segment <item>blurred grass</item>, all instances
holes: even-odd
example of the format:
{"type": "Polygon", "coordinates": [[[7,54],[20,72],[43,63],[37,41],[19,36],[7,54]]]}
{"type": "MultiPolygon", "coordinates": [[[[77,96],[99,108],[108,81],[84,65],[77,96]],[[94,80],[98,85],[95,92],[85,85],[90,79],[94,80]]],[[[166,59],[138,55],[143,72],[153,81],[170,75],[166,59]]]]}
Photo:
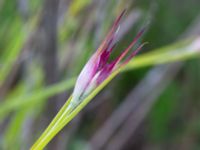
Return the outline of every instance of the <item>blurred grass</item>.
{"type": "Polygon", "coordinates": [[[10,30],[11,34],[16,35],[18,36],[14,36],[13,39],[10,39],[10,43],[8,45],[7,49],[5,49],[3,54],[2,55],[2,67],[0,69],[0,85],[2,85],[2,83],[8,75],[12,68],[14,63],[15,63],[18,57],[19,56],[22,49],[22,45],[23,45],[26,38],[25,34],[22,32],[21,27],[21,23],[17,20],[12,23],[15,25],[11,26],[14,28],[10,28],[10,30]]]}
{"type": "MultiPolygon", "coordinates": [[[[138,68],[143,67],[159,64],[169,63],[178,61],[182,61],[196,57],[198,57],[199,51],[198,46],[196,50],[192,49],[190,49],[190,46],[194,43],[190,42],[194,40],[189,39],[191,40],[187,40],[179,42],[178,43],[155,50],[152,51],[148,53],[142,54],[138,56],[137,56],[128,64],[124,70],[130,70],[138,68]]],[[[5,102],[0,104],[0,116],[3,116],[12,110],[14,110],[30,105],[37,104],[39,102],[43,102],[40,100],[47,100],[47,98],[67,90],[73,87],[76,78],[72,78],[57,84],[56,85],[35,91],[33,94],[25,95],[22,96],[17,98],[5,100],[5,102]]]]}
{"type": "MultiPolygon", "coordinates": [[[[124,70],[130,70],[142,67],[167,63],[170,63],[178,61],[182,61],[196,57],[199,57],[199,52],[198,48],[197,50],[190,49],[191,41],[193,40],[189,39],[191,40],[186,40],[172,45],[149,52],[150,54],[146,53],[135,57],[127,66],[124,70]],[[181,53],[179,52],[182,51],[181,53]]],[[[0,119],[7,115],[11,110],[15,110],[20,108],[25,107],[28,105],[33,105],[33,107],[44,100],[52,96],[65,91],[68,90],[73,87],[76,78],[72,78],[47,88],[45,88],[38,90],[32,94],[12,99],[5,100],[5,102],[1,104],[2,108],[0,111],[0,119]]]]}
{"type": "MultiPolygon", "coordinates": [[[[25,126],[26,119],[30,117],[29,113],[37,114],[33,118],[37,120],[42,115],[49,97],[68,91],[73,87],[76,76],[88,58],[95,49],[96,43],[100,42],[95,40],[97,35],[95,33],[97,29],[98,19],[102,17],[100,12],[97,16],[96,11],[99,6],[98,2],[94,2],[91,0],[81,1],[83,0],[76,0],[69,3],[69,7],[64,13],[63,17],[59,23],[58,32],[59,45],[58,56],[59,63],[63,63],[67,59],[73,59],[65,64],[58,65],[62,66],[60,81],[57,84],[46,87],[42,84],[44,79],[39,79],[36,69],[26,69],[31,66],[25,64],[28,62],[34,64],[40,68],[41,66],[40,57],[41,53],[39,47],[27,58],[31,60],[25,61],[20,57],[24,46],[32,33],[38,27],[37,20],[40,19],[43,2],[38,0],[28,2],[27,9],[29,10],[28,19],[24,18],[20,9],[18,0],[13,1],[11,0],[6,1],[2,0],[0,3],[0,79],[0,85],[8,82],[7,79],[16,63],[22,63],[21,70],[17,78],[8,91],[5,96],[1,97],[0,108],[0,120],[3,131],[0,132],[1,142],[0,149],[3,147],[9,149],[13,149],[12,145],[16,145],[16,149],[22,149],[22,140],[23,126],[25,126]],[[33,84],[36,80],[40,80],[38,85],[33,84]],[[2,125],[6,121],[6,127],[2,125]]],[[[150,130],[147,140],[152,139],[154,143],[165,143],[165,138],[170,137],[172,141],[177,141],[175,134],[170,133],[169,126],[172,122],[178,118],[188,120],[190,115],[198,115],[200,77],[199,76],[199,53],[189,53],[190,44],[194,39],[183,41],[175,42],[178,36],[185,31],[188,26],[199,13],[199,2],[195,0],[189,1],[185,0],[181,2],[171,0],[167,1],[157,0],[153,2],[145,0],[132,2],[128,0],[118,2],[113,0],[106,3],[106,7],[102,7],[103,11],[108,12],[103,19],[102,25],[98,25],[101,29],[101,37],[105,34],[114,17],[126,3],[130,5],[130,10],[137,8],[141,10],[144,14],[152,9],[153,21],[143,40],[149,42],[144,53],[137,56],[127,67],[124,71],[131,71],[143,67],[143,74],[152,66],[177,61],[183,61],[196,58],[186,63],[174,83],[167,88],[159,99],[157,104],[152,109],[150,116],[149,126],[150,130]],[[179,93],[185,96],[176,97],[179,93]],[[189,115],[188,109],[194,112],[189,115]],[[174,109],[179,106],[178,110],[174,109]],[[185,118],[183,114],[187,114],[185,118]],[[175,116],[173,120],[173,113],[175,116]]],[[[115,98],[119,95],[128,95],[128,91],[137,83],[131,82],[133,85],[129,85],[132,80],[132,76],[123,76],[126,82],[121,83],[117,82],[116,88],[121,88],[126,89],[122,94],[122,90],[112,98],[113,103],[120,103],[121,97],[119,101],[115,98]]],[[[198,137],[189,134],[199,131],[198,118],[191,123],[196,127],[188,127],[187,134],[181,135],[178,132],[178,136],[183,137],[189,135],[194,138],[198,137]]],[[[135,34],[134,26],[122,40],[124,42],[119,47],[123,47],[130,37],[135,34]]],[[[135,71],[134,75],[137,80],[141,79],[141,75],[135,71]]],[[[187,126],[186,121],[181,128],[183,131],[187,126]]],[[[114,107],[109,108],[111,112],[114,107]]],[[[137,27],[141,24],[137,22],[137,27]]],[[[182,121],[177,120],[178,124],[182,121]]],[[[82,124],[86,124],[83,120],[82,124]]],[[[27,147],[27,143],[23,146],[27,147]]],[[[37,132],[32,138],[36,136],[37,132]]]]}

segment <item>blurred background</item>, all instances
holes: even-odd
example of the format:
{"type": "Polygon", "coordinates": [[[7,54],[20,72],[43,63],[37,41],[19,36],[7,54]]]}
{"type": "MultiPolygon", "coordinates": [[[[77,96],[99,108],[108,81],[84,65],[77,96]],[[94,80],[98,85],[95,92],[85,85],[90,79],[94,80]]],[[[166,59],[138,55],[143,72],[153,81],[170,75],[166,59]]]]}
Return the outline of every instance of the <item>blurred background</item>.
{"type": "MultiPolygon", "coordinates": [[[[149,41],[140,55],[167,46],[172,44],[200,33],[200,0],[195,0],[97,0],[0,0],[0,150],[27,150],[41,134],[71,94],[76,77],[85,63],[102,41],[116,17],[125,8],[129,8],[123,20],[119,34],[119,41],[114,56],[128,46],[139,29],[147,23],[148,27],[141,41],[149,41]]],[[[200,58],[196,58],[174,63],[142,67],[127,71],[119,75],[86,107],[47,145],[47,150],[155,150],[200,150],[200,58]]]]}

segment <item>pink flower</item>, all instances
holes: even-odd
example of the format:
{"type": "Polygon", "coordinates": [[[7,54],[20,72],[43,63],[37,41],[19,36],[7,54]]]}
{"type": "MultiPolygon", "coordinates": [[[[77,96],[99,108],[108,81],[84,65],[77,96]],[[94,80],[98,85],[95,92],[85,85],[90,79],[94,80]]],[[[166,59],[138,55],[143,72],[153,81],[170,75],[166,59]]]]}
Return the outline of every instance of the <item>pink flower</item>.
{"type": "Polygon", "coordinates": [[[73,102],[79,103],[77,102],[79,102],[83,99],[94,89],[100,84],[117,68],[125,66],[138,52],[141,49],[143,45],[141,45],[134,51],[130,55],[126,60],[121,63],[120,63],[137,41],[144,31],[144,29],[139,32],[128,47],[122,52],[118,58],[109,63],[108,62],[109,57],[115,46],[114,40],[116,39],[116,35],[119,29],[119,24],[123,15],[124,15],[125,11],[123,11],[119,17],[115,20],[114,24],[105,39],[97,50],[92,56],[86,64],[82,70],[76,82],[72,97],[73,102]]]}

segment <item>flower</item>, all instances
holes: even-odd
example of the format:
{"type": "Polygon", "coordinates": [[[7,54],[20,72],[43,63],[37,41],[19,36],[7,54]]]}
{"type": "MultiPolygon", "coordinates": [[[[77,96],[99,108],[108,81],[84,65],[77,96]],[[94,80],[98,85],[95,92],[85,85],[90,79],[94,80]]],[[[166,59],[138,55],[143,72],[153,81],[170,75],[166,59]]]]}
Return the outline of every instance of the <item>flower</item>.
{"type": "Polygon", "coordinates": [[[97,50],[92,56],[86,64],[82,70],[80,74],[77,79],[74,90],[72,95],[72,99],[70,103],[73,105],[77,105],[80,102],[89,94],[99,85],[114,71],[120,67],[122,67],[126,65],[138,52],[142,47],[144,45],[141,45],[134,51],[130,55],[126,60],[121,63],[120,63],[123,58],[127,55],[130,50],[134,45],[143,33],[144,29],[139,32],[128,47],[114,60],[108,64],[108,60],[115,46],[115,42],[114,42],[119,29],[119,24],[125,12],[125,9],[115,21],[114,24],[105,39],[97,50]]]}

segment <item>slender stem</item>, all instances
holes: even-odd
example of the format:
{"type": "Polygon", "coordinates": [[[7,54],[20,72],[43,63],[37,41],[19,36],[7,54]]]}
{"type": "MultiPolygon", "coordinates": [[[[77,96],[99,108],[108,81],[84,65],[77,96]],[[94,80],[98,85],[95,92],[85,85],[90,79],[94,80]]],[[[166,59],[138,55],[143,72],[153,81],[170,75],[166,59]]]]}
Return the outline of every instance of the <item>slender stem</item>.
{"type": "Polygon", "coordinates": [[[31,148],[31,150],[39,150],[44,148],[49,142],[60,130],[55,130],[57,129],[56,127],[61,123],[64,118],[67,118],[67,116],[71,110],[68,106],[70,102],[72,97],[70,96],[66,103],[64,105],[52,121],[40,137],[31,148]]]}

